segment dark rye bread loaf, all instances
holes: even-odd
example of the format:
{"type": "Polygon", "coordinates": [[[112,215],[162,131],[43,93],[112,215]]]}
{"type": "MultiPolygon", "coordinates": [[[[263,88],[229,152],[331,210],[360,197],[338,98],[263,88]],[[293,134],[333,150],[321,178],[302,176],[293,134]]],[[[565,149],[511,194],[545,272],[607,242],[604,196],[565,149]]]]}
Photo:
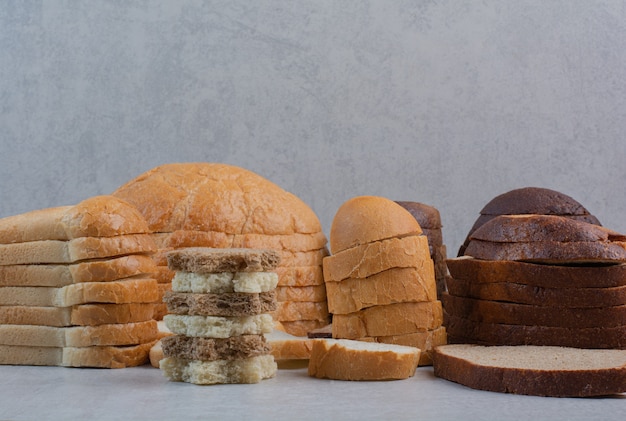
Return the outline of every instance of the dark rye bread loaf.
{"type": "Polygon", "coordinates": [[[524,187],[526,188],[515,189],[497,196],[487,203],[481,211],[479,216],[470,230],[463,244],[459,250],[458,256],[464,255],[469,242],[470,237],[478,228],[498,215],[519,215],[528,214],[557,215],[597,225],[601,225],[598,219],[592,215],[578,202],[568,195],[550,189],[533,187],[524,187]]]}
{"type": "Polygon", "coordinates": [[[479,322],[523,325],[530,326],[534,325],[573,328],[600,327],[616,327],[626,325],[626,304],[618,306],[593,308],[569,308],[508,303],[453,296],[445,293],[442,297],[443,306],[449,315],[460,317],[479,322]]]}
{"type": "Polygon", "coordinates": [[[578,348],[617,349],[626,349],[626,325],[613,327],[572,328],[532,325],[522,325],[479,322],[470,320],[466,318],[454,316],[444,313],[444,322],[448,336],[448,343],[470,343],[486,345],[512,345],[564,346],[578,348]]]}
{"type": "Polygon", "coordinates": [[[626,286],[626,264],[615,264],[596,266],[578,266],[550,265],[512,261],[493,261],[476,259],[466,256],[446,260],[451,276],[456,279],[469,281],[475,283],[513,282],[530,286],[549,288],[605,288],[626,286]]]}
{"type": "Polygon", "coordinates": [[[224,249],[220,249],[199,247],[174,250],[167,253],[167,259],[169,270],[188,272],[201,273],[235,272],[258,272],[274,270],[280,264],[280,257],[279,253],[273,250],[265,249],[246,249],[242,248],[224,249]]]}
{"type": "Polygon", "coordinates": [[[560,397],[576,397],[599,396],[621,393],[626,391],[626,350],[585,350],[561,347],[528,346],[502,347],[485,347],[473,345],[444,345],[436,348],[433,357],[434,375],[476,389],[498,392],[528,395],[560,397]]]}
{"type": "Polygon", "coordinates": [[[550,288],[533,286],[517,283],[513,280],[500,282],[478,283],[448,277],[446,281],[449,294],[454,296],[474,298],[478,299],[544,306],[579,308],[616,306],[626,304],[626,286],[602,288],[550,288]]]}
{"type": "Polygon", "coordinates": [[[213,293],[188,293],[167,291],[162,299],[166,304],[168,312],[172,314],[185,315],[212,316],[227,317],[246,316],[272,312],[277,309],[276,291],[272,291],[257,293],[237,293],[239,292],[211,294],[213,293]]]}
{"type": "Polygon", "coordinates": [[[271,350],[270,345],[263,335],[242,335],[225,338],[208,338],[179,335],[172,335],[166,337],[161,340],[162,344],[163,355],[167,357],[173,357],[201,361],[230,360],[236,360],[269,354],[271,350]]]}
{"type": "Polygon", "coordinates": [[[417,221],[422,229],[429,229],[433,230],[442,228],[440,213],[435,207],[418,202],[408,201],[395,201],[401,206],[407,210],[417,221]]]}

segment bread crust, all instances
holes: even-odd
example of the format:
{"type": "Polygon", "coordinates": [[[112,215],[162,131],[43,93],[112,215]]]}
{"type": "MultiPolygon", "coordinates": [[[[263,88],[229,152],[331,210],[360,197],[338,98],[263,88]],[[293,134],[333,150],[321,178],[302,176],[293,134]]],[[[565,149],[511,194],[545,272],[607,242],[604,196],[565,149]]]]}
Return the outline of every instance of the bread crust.
{"type": "Polygon", "coordinates": [[[345,250],[373,242],[410,235],[422,235],[422,229],[412,215],[400,205],[386,198],[375,196],[358,196],[350,199],[342,204],[337,211],[332,222],[330,232],[330,250],[333,255],[345,250]]]}
{"type": "Polygon", "coordinates": [[[318,302],[296,302],[287,301],[283,302],[279,302],[275,311],[272,312],[273,318],[281,322],[297,321],[302,320],[323,320],[330,321],[328,307],[326,301],[318,302]]]}
{"type": "Polygon", "coordinates": [[[276,288],[276,295],[277,301],[282,302],[288,301],[291,302],[323,302],[327,301],[327,294],[325,284],[320,285],[306,286],[280,286],[276,288]]]}
{"type": "Polygon", "coordinates": [[[406,209],[417,221],[423,231],[428,230],[439,230],[442,228],[442,224],[439,210],[432,206],[423,203],[411,201],[396,201],[396,203],[406,209]]]}

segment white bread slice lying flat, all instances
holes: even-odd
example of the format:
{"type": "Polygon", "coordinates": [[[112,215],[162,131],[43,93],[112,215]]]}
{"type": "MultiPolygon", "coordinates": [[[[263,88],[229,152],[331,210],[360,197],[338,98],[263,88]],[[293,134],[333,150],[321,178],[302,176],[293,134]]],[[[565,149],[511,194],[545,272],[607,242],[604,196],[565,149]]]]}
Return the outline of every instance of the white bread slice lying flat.
{"type": "Polygon", "coordinates": [[[74,284],[59,288],[49,287],[0,287],[0,305],[21,306],[35,306],[68,307],[80,304],[93,303],[152,303],[159,299],[156,280],[147,278],[138,278],[119,281],[103,282],[90,282],[74,284]]]}
{"type": "Polygon", "coordinates": [[[613,350],[585,349],[543,346],[482,346],[461,344],[440,346],[435,349],[433,359],[434,375],[476,389],[515,394],[560,397],[579,397],[609,395],[626,392],[626,350],[613,350]]]}
{"type": "Polygon", "coordinates": [[[94,260],[72,264],[40,264],[0,266],[0,286],[27,286],[60,287],[75,283],[88,282],[105,282],[123,279],[143,274],[151,274],[156,271],[156,266],[150,256],[134,254],[110,259],[94,260]]]}
{"type": "Polygon", "coordinates": [[[172,381],[179,381],[202,385],[215,384],[226,384],[257,383],[262,380],[274,377],[278,366],[271,355],[263,355],[244,359],[235,360],[200,361],[194,360],[187,360],[169,357],[163,358],[160,362],[160,368],[168,379],[172,381]]]}
{"type": "Polygon", "coordinates": [[[270,314],[265,313],[259,315],[235,317],[200,316],[167,314],[162,318],[166,326],[172,333],[180,335],[200,337],[225,338],[236,335],[249,334],[254,334],[258,335],[268,333],[273,329],[273,320],[270,314]]]}
{"type": "Polygon", "coordinates": [[[97,259],[135,254],[143,254],[156,251],[156,247],[149,234],[131,234],[112,237],[81,237],[66,241],[58,240],[45,240],[7,244],[0,244],[0,265],[40,264],[45,263],[74,263],[82,260],[97,259]]]}
{"type": "Polygon", "coordinates": [[[51,366],[80,367],[107,368],[123,368],[144,365],[148,360],[149,350],[156,341],[130,346],[102,346],[80,347],[40,347],[22,346],[0,345],[0,364],[11,365],[28,365],[51,366]]]}
{"type": "Polygon", "coordinates": [[[28,325],[0,325],[0,344],[5,345],[47,347],[76,347],[122,345],[134,345],[154,341],[159,335],[156,321],[151,320],[143,322],[115,324],[109,324],[94,326],[57,327],[28,325]]]}
{"type": "Polygon", "coordinates": [[[199,293],[230,293],[234,292],[245,293],[259,293],[271,291],[276,288],[278,281],[278,275],[273,272],[230,272],[208,273],[200,273],[176,271],[172,283],[172,291],[176,292],[199,293]]]}
{"type": "MultiPolygon", "coordinates": [[[[420,267],[422,261],[431,261],[427,237],[423,235],[413,235],[400,238],[395,238],[364,244],[350,248],[324,258],[323,263],[324,278],[326,282],[332,281],[337,282],[349,278],[365,278],[388,269],[400,267],[420,267]]],[[[434,282],[434,269],[431,264],[432,277],[434,282]]]]}
{"type": "Polygon", "coordinates": [[[314,339],[308,366],[308,374],[312,377],[340,380],[392,380],[409,378],[414,375],[420,356],[420,352],[418,348],[404,346],[339,339],[314,339]]]}
{"type": "Polygon", "coordinates": [[[275,328],[273,331],[264,335],[271,347],[271,353],[276,361],[287,360],[308,360],[310,357],[313,340],[306,337],[295,336],[275,328]]]}
{"type": "Polygon", "coordinates": [[[130,323],[152,320],[155,305],[150,303],[129,303],[127,304],[85,304],[69,307],[46,307],[24,306],[0,306],[0,324],[9,324],[32,325],[64,327],[69,326],[93,326],[105,324],[130,323]]]}

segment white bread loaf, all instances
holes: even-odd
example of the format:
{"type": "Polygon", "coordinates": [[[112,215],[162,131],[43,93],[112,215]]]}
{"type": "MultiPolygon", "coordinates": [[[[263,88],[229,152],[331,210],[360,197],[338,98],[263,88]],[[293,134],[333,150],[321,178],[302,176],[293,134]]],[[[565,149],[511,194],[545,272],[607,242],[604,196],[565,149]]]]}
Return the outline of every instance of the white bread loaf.
{"type": "Polygon", "coordinates": [[[86,282],[58,288],[50,287],[0,287],[0,306],[28,306],[51,307],[68,307],[80,304],[93,303],[154,303],[158,298],[157,284],[156,280],[147,278],[135,278],[120,281],[100,282],[86,282]]]}
{"type": "Polygon", "coordinates": [[[323,302],[327,301],[327,297],[326,288],[324,284],[320,285],[304,286],[295,286],[289,287],[281,286],[276,288],[277,300],[280,302],[323,302]]]}
{"type": "Polygon", "coordinates": [[[262,355],[260,356],[237,360],[226,360],[206,361],[188,360],[169,357],[163,358],[160,362],[160,368],[166,377],[172,381],[178,381],[201,385],[218,384],[251,384],[260,382],[262,380],[274,377],[278,368],[276,363],[271,355],[262,355]]]}
{"type": "Polygon", "coordinates": [[[447,344],[447,337],[446,328],[442,326],[431,330],[422,330],[406,334],[372,337],[368,337],[358,338],[357,340],[369,342],[374,342],[410,346],[418,348],[422,351],[420,355],[419,366],[432,365],[432,351],[435,347],[447,344]]]}
{"type": "Polygon", "coordinates": [[[350,199],[341,205],[334,216],[330,231],[330,247],[333,255],[345,250],[362,245],[387,239],[410,235],[418,235],[422,234],[421,228],[413,216],[400,205],[386,198],[375,196],[359,196],[350,199]]]}
{"type": "Polygon", "coordinates": [[[0,325],[0,344],[5,345],[45,347],[72,347],[136,345],[156,340],[159,335],[156,321],[151,320],[143,322],[116,324],[107,324],[96,326],[53,327],[49,326],[25,325],[0,325]]]}
{"type": "Polygon", "coordinates": [[[311,320],[284,321],[280,321],[286,332],[287,332],[295,336],[303,337],[307,336],[309,332],[328,326],[329,322],[327,319],[315,319],[311,320]]]}
{"type": "MultiPolygon", "coordinates": [[[[350,278],[364,278],[389,269],[400,267],[421,267],[424,262],[431,261],[427,237],[422,235],[413,235],[405,237],[376,241],[350,248],[324,258],[323,262],[324,278],[326,282],[338,282],[350,278]]],[[[433,272],[432,276],[434,281],[434,269],[431,263],[429,270],[433,272]]]]}
{"type": "Polygon", "coordinates": [[[373,343],[340,339],[314,339],[308,366],[308,374],[312,377],[354,381],[365,380],[390,380],[405,379],[414,375],[418,363],[420,352],[418,348],[396,345],[373,343]]]}
{"type": "Polygon", "coordinates": [[[71,264],[40,264],[0,266],[0,286],[26,286],[59,287],[82,282],[105,282],[123,279],[143,274],[152,274],[157,270],[153,261],[149,256],[136,254],[108,259],[87,261],[71,264]]]}
{"type": "Polygon", "coordinates": [[[292,335],[286,332],[276,329],[264,335],[271,347],[271,353],[276,361],[289,360],[307,360],[310,358],[313,339],[305,337],[292,335]]]}
{"type": "Polygon", "coordinates": [[[434,375],[476,389],[515,394],[560,397],[583,397],[616,394],[626,392],[626,350],[614,350],[584,349],[546,346],[494,346],[488,347],[462,344],[436,347],[434,354],[434,375]]]}
{"type": "Polygon", "coordinates": [[[154,345],[154,341],[138,345],[128,346],[101,346],[79,347],[42,347],[22,346],[0,345],[0,364],[78,367],[109,368],[121,368],[139,366],[147,363],[150,348],[154,345]]]}
{"type": "Polygon", "coordinates": [[[271,313],[273,318],[282,322],[288,321],[309,320],[328,320],[329,314],[328,307],[326,301],[316,302],[294,302],[289,301],[285,302],[278,302],[277,309],[271,313]]]}
{"type": "Polygon", "coordinates": [[[292,287],[322,285],[324,284],[324,279],[322,267],[321,265],[310,265],[312,266],[288,267],[279,267],[274,270],[279,275],[278,286],[287,286],[292,287]]]}

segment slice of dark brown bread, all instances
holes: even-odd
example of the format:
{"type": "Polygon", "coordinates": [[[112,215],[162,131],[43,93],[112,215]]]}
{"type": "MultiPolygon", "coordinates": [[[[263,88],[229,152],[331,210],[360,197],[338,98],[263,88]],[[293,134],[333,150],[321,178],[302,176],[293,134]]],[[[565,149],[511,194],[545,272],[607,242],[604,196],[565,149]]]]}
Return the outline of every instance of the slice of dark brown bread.
{"type": "Polygon", "coordinates": [[[450,315],[446,313],[444,319],[449,343],[473,343],[487,345],[527,345],[562,346],[580,348],[615,349],[626,349],[626,325],[614,327],[582,328],[568,328],[532,325],[520,325],[476,322],[465,318],[450,315]]]}
{"type": "Polygon", "coordinates": [[[397,201],[395,202],[410,212],[417,221],[422,229],[440,229],[442,226],[440,214],[437,208],[426,204],[412,201],[397,201]]]}
{"type": "Polygon", "coordinates": [[[626,391],[626,350],[587,350],[561,347],[513,346],[486,347],[474,345],[445,345],[436,348],[433,357],[434,375],[476,389],[498,392],[540,396],[565,397],[577,397],[600,396],[622,393],[626,391]]]}
{"type": "Polygon", "coordinates": [[[209,338],[195,337],[180,335],[170,335],[161,340],[164,357],[172,357],[202,361],[227,360],[236,360],[269,354],[272,349],[263,335],[242,335],[225,338],[209,338]]]}
{"type": "Polygon", "coordinates": [[[515,283],[514,280],[501,282],[479,283],[447,277],[446,284],[450,295],[486,300],[545,306],[577,308],[600,307],[606,307],[622,305],[626,304],[626,286],[602,288],[548,288],[515,283]]]}
{"type": "Polygon", "coordinates": [[[164,295],[163,300],[166,304],[168,312],[172,314],[185,315],[210,316],[230,317],[255,315],[274,311],[277,307],[276,292],[273,290],[268,292],[256,293],[221,293],[217,294],[205,293],[186,293],[167,291],[164,295]]]}
{"type": "Polygon", "coordinates": [[[597,308],[566,308],[550,306],[540,306],[512,303],[508,303],[454,296],[444,293],[442,297],[442,303],[445,310],[449,315],[460,317],[479,322],[523,325],[530,326],[534,325],[573,328],[600,327],[616,327],[626,325],[626,305],[597,308]]]}
{"type": "Polygon", "coordinates": [[[251,272],[270,271],[276,268],[280,262],[280,256],[277,251],[266,249],[249,249],[243,248],[221,249],[198,247],[193,247],[174,250],[167,253],[167,259],[169,270],[202,273],[239,272],[251,272]]]}
{"type": "Polygon", "coordinates": [[[453,278],[465,280],[474,283],[511,282],[533,286],[551,288],[600,288],[626,286],[626,264],[614,264],[597,266],[578,266],[550,265],[511,261],[493,261],[476,259],[465,256],[446,260],[450,274],[453,278]]]}
{"type": "Polygon", "coordinates": [[[526,187],[512,190],[495,197],[480,210],[480,215],[470,230],[463,244],[459,250],[458,256],[462,256],[469,243],[469,239],[473,232],[485,223],[499,215],[541,214],[546,215],[557,215],[597,225],[601,225],[597,218],[589,213],[581,204],[569,196],[554,190],[535,187],[526,187]]]}

